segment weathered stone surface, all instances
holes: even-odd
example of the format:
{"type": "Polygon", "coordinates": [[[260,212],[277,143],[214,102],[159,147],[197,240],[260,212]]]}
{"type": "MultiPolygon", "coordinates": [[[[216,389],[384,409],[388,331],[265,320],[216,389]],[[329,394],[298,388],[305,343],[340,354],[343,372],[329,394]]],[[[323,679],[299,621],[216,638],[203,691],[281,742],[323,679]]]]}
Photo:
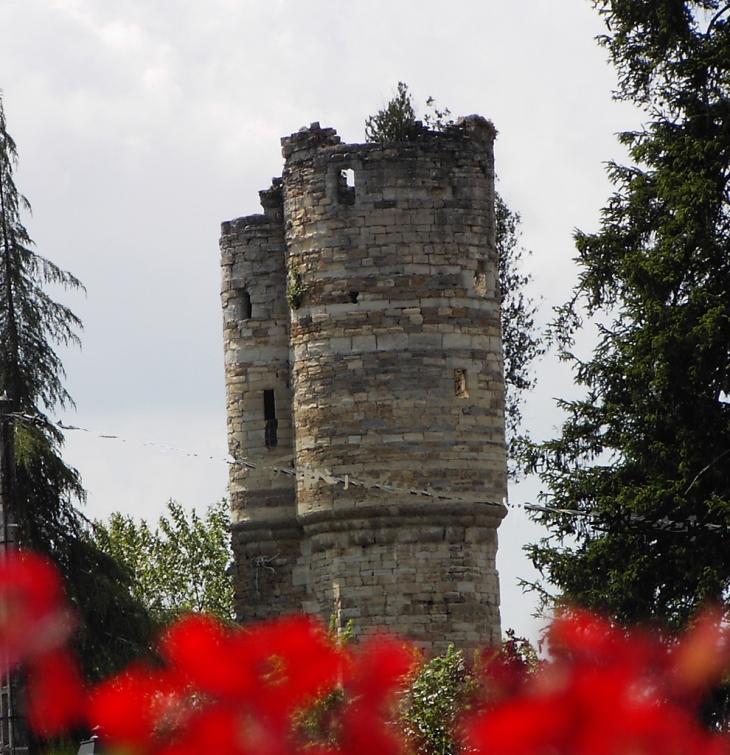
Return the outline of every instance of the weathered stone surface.
{"type": "Polygon", "coordinates": [[[223,302],[230,453],[238,460],[256,462],[257,468],[231,467],[231,486],[238,614],[241,621],[303,609],[343,623],[355,617],[357,631],[385,625],[438,650],[453,642],[465,646],[499,641],[499,586],[495,566],[497,526],[505,511],[504,397],[494,223],[493,129],[484,119],[472,115],[444,134],[425,133],[417,142],[362,145],[342,144],[335,131],[314,125],[282,140],[285,163],[282,178],[260,196],[265,213],[222,224],[223,302]],[[299,308],[289,310],[285,292],[298,276],[305,288],[299,308]],[[272,474],[273,458],[279,466],[297,467],[297,475],[272,474]],[[434,498],[438,494],[483,502],[465,503],[434,498]],[[368,485],[331,483],[347,475],[368,485]],[[409,489],[431,491],[430,497],[407,494],[409,489]],[[354,173],[354,187],[347,185],[344,170],[354,173]]]}

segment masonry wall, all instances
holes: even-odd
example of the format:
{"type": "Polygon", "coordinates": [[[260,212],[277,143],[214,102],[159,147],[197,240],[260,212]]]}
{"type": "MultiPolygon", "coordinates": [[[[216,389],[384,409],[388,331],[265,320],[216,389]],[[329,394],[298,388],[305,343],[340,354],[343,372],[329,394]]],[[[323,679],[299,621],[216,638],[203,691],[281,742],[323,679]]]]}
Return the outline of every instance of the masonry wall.
{"type": "MultiPolygon", "coordinates": [[[[279,492],[232,477],[232,501],[242,507],[235,530],[239,552],[254,554],[250,542],[241,543],[271,511],[301,528],[300,553],[292,569],[290,560],[268,572],[292,605],[343,623],[353,617],[357,630],[386,625],[436,648],[453,641],[464,647],[499,640],[499,591],[496,567],[496,529],[505,512],[504,394],[494,231],[492,127],[473,115],[445,134],[424,133],[419,141],[378,145],[342,145],[334,130],[313,126],[281,141],[286,162],[282,178],[281,225],[270,224],[267,259],[279,258],[275,273],[258,258],[265,223],[245,218],[230,224],[229,248],[244,249],[244,237],[250,252],[237,252],[251,280],[266,275],[270,301],[279,303],[286,289],[280,277],[301,277],[306,291],[299,307],[288,312],[288,334],[281,337],[282,310],[260,330],[270,352],[248,351],[251,340],[227,341],[227,354],[234,349],[228,389],[233,452],[253,452],[260,441],[250,434],[250,446],[236,446],[239,421],[241,396],[261,385],[258,370],[281,365],[288,345],[294,461],[299,472],[294,501],[279,502],[279,492]],[[387,492],[360,485],[332,485],[305,478],[308,469],[430,492],[431,496],[387,492]],[[284,233],[274,243],[274,225],[284,233]]],[[[251,569],[251,556],[239,557],[239,583],[251,569]]],[[[240,606],[242,619],[267,611],[240,606]]],[[[240,589],[242,605],[252,590],[240,589]]],[[[259,551],[265,541],[256,534],[259,551]]]]}
{"type": "Polygon", "coordinates": [[[284,231],[280,182],[275,182],[272,189],[260,193],[264,214],[245,217],[223,224],[221,241],[222,259],[222,290],[229,452],[233,459],[252,462],[256,466],[232,465],[230,472],[229,496],[231,505],[236,609],[238,618],[243,621],[273,617],[300,606],[305,588],[292,585],[292,571],[300,553],[302,531],[296,516],[295,487],[293,477],[272,474],[272,467],[291,468],[294,464],[291,393],[289,376],[288,311],[285,294],[286,284],[284,231]]]}

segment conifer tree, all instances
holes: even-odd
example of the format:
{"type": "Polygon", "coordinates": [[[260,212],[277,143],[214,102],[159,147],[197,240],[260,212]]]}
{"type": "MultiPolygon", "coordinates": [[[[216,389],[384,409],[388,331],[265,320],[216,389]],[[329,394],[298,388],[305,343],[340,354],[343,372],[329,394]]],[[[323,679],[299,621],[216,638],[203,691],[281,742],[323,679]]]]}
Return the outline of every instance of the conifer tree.
{"type": "Polygon", "coordinates": [[[598,233],[576,233],[580,275],[574,298],[559,311],[555,330],[586,394],[581,400],[561,402],[568,415],[559,437],[526,451],[530,468],[541,473],[549,505],[581,513],[539,514],[551,536],[530,548],[533,561],[566,600],[602,610],[623,621],[658,620],[681,625],[707,600],[727,601],[730,590],[730,552],[727,541],[730,512],[730,83],[730,5],[713,0],[653,0],[598,0],[593,3],[606,22],[608,33],[600,38],[620,76],[617,98],[644,107],[647,123],[643,129],[620,134],[619,141],[628,146],[633,165],[609,164],[609,175],[616,189],[603,211],[598,233]],[[599,341],[590,359],[581,361],[570,353],[571,339],[584,316],[599,326],[599,341]]]}
{"type": "Polygon", "coordinates": [[[151,622],[144,608],[130,594],[130,577],[126,570],[93,544],[87,522],[75,505],[84,501],[85,495],[78,472],[61,459],[62,432],[45,417],[47,411],[73,403],[63,384],[64,370],[55,346],[79,343],[77,332],[82,323],[69,308],[53,300],[43,288],[52,283],[68,289],[84,289],[79,280],[33,250],[33,244],[22,222],[21,210],[30,210],[30,204],[18,190],[13,179],[18,156],[15,143],[8,131],[0,92],[0,394],[7,394],[13,418],[15,463],[13,499],[16,511],[8,512],[18,525],[18,544],[47,553],[57,561],[64,574],[70,599],[76,606],[82,622],[77,640],[88,672],[96,678],[123,664],[145,646],[151,622]]]}
{"type": "Polygon", "coordinates": [[[416,120],[416,116],[408,86],[403,82],[399,82],[397,86],[397,92],[387,104],[384,109],[366,119],[365,128],[366,141],[384,143],[388,141],[405,141],[417,139],[424,130],[423,124],[416,120]]]}

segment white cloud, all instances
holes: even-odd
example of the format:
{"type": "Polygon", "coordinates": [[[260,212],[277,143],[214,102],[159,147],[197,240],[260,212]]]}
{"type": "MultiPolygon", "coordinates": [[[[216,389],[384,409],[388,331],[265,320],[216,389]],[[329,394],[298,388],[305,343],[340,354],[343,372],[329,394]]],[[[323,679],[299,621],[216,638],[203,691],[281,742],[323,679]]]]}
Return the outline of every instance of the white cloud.
{"type": "Polygon", "coordinates": [[[113,22],[104,24],[94,29],[102,40],[110,47],[115,50],[122,52],[138,51],[145,47],[145,36],[141,29],[136,25],[127,23],[118,19],[113,22]]]}

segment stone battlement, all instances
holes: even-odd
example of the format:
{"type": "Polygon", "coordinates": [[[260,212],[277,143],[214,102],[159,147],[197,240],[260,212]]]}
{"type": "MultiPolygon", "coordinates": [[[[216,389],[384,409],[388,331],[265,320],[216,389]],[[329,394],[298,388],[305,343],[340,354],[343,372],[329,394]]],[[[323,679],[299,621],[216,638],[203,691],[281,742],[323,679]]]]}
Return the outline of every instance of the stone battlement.
{"type": "Polygon", "coordinates": [[[233,457],[278,466],[374,479],[389,476],[396,488],[427,489],[486,503],[424,500],[370,487],[331,485],[302,476],[271,475],[262,469],[232,468],[230,487],[238,616],[245,621],[303,609],[342,623],[353,617],[358,631],[384,625],[437,649],[500,641],[496,529],[506,510],[498,504],[506,497],[503,376],[494,210],[493,125],[479,116],[467,116],[441,134],[424,130],[421,139],[381,144],[343,144],[335,131],[315,124],[283,139],[284,171],[260,196],[264,213],[223,223],[221,243],[229,446],[233,457]]]}

